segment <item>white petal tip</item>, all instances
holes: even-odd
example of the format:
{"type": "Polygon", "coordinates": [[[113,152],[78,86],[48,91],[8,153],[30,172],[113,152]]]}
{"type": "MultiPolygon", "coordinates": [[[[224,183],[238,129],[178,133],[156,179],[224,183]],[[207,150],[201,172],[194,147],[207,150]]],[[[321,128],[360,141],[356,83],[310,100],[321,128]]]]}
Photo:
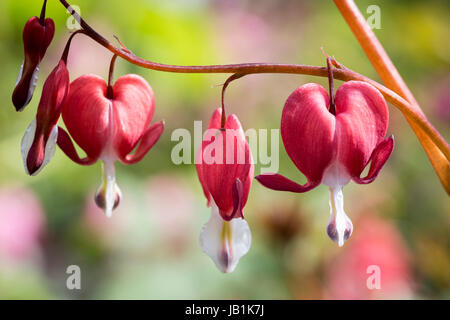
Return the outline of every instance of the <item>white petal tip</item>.
{"type": "Polygon", "coordinates": [[[217,207],[213,202],[212,207],[211,217],[207,223],[203,226],[200,236],[200,245],[203,251],[212,259],[219,270],[224,273],[230,273],[234,271],[239,261],[249,250],[251,243],[251,233],[248,224],[244,219],[238,218],[227,222],[223,220],[218,211],[217,207]]]}
{"type": "MultiPolygon", "coordinates": [[[[37,124],[36,123],[36,119],[34,119],[30,124],[26,130],[24,135],[21,141],[21,153],[25,171],[29,176],[30,174],[27,162],[29,152],[33,144],[35,137],[37,124]]],[[[44,158],[38,170],[35,171],[30,175],[35,176],[50,162],[54,155],[56,151],[57,140],[58,132],[58,128],[56,124],[50,133],[49,137],[45,145],[44,152],[44,158]]]]}
{"type": "Polygon", "coordinates": [[[105,214],[107,218],[112,218],[112,211],[119,205],[122,195],[121,191],[116,182],[115,178],[114,161],[103,161],[103,180],[102,184],[98,189],[95,196],[95,201],[98,207],[104,210],[105,214]]]}
{"type": "Polygon", "coordinates": [[[353,229],[353,225],[351,221],[346,214],[343,207],[344,205],[342,189],[341,187],[337,188],[330,188],[330,212],[331,216],[327,226],[326,231],[330,239],[337,243],[339,247],[342,247],[352,234],[353,229]]]}

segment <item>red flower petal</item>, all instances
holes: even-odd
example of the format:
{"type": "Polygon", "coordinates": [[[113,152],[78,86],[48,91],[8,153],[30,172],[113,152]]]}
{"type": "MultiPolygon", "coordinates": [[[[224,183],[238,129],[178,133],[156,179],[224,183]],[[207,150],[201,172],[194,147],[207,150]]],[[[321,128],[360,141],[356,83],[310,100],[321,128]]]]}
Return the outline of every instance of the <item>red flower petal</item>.
{"type": "Polygon", "coordinates": [[[387,106],[383,97],[379,91],[371,85],[364,82],[356,81],[351,81],[342,85],[336,92],[336,130],[338,157],[338,161],[344,165],[352,177],[359,177],[361,173],[368,163],[374,149],[382,140],[386,134],[389,118],[387,106]]]}
{"type": "Polygon", "coordinates": [[[89,156],[84,158],[79,157],[71,139],[69,135],[65,130],[60,127],[58,127],[58,132],[57,143],[58,145],[65,154],[73,161],[81,165],[90,165],[94,163],[99,159],[97,158],[89,158],[89,156]]]}
{"type": "MultiPolygon", "coordinates": [[[[283,142],[287,153],[296,166],[308,179],[308,184],[302,188],[312,188],[321,182],[324,170],[328,167],[332,160],[334,152],[335,117],[328,111],[329,99],[326,90],[318,84],[310,83],[300,87],[289,96],[283,109],[281,123],[281,133],[283,142]]],[[[276,177],[277,181],[283,184],[288,184],[288,189],[297,190],[302,190],[301,185],[293,185],[293,182],[285,178],[276,177]]],[[[258,180],[269,182],[265,177],[258,180]]],[[[293,191],[296,192],[305,192],[303,191],[293,191]]]]}
{"type": "Polygon", "coordinates": [[[142,76],[132,74],[128,74],[119,78],[115,83],[113,87],[113,92],[114,96],[113,101],[114,118],[116,131],[114,141],[114,147],[120,158],[123,158],[134,149],[152,120],[155,108],[154,95],[152,89],[142,76]]]}
{"type": "Polygon", "coordinates": [[[62,106],[68,92],[69,86],[69,74],[64,62],[61,60],[48,77],[45,82],[38,108],[35,122],[30,126],[22,140],[22,151],[28,174],[36,174],[53,156],[56,146],[56,139],[57,131],[56,124],[60,116],[62,106]]]}
{"type": "Polygon", "coordinates": [[[107,142],[110,135],[110,118],[111,102],[106,96],[107,85],[103,79],[96,75],[83,75],[72,82],[70,86],[70,92],[63,107],[62,116],[65,124],[71,136],[75,141],[83,150],[87,154],[88,158],[95,159],[99,158],[107,142]]]}
{"type": "Polygon", "coordinates": [[[207,206],[210,207],[211,203],[211,197],[209,192],[207,186],[204,176],[202,162],[202,152],[203,148],[201,146],[196,156],[195,163],[196,164],[197,174],[204,194],[207,200],[207,206]]]}
{"type": "Polygon", "coordinates": [[[121,159],[124,163],[129,164],[133,164],[139,162],[143,158],[159,139],[164,129],[164,121],[160,121],[155,123],[149,127],[143,136],[135,153],[126,155],[125,157],[121,159]]]}
{"type": "MultiPolygon", "coordinates": [[[[210,200],[211,202],[211,197],[206,184],[202,167],[203,158],[202,155],[203,147],[200,147],[200,148],[197,153],[195,160],[196,167],[199,180],[204,194],[207,199],[207,204],[208,208],[211,205],[210,200]]],[[[211,117],[209,122],[208,129],[219,129],[221,126],[221,120],[222,110],[223,109],[220,108],[216,109],[211,117]]],[[[203,146],[203,141],[202,144],[203,146]]]]}
{"type": "Polygon", "coordinates": [[[266,187],[273,190],[282,191],[286,191],[298,193],[303,193],[311,190],[319,185],[319,183],[315,182],[308,181],[305,185],[301,185],[279,174],[271,173],[267,173],[256,176],[256,180],[266,187]]]}
{"type": "Polygon", "coordinates": [[[104,151],[106,156],[111,156],[123,159],[134,149],[143,136],[151,121],[154,111],[154,99],[152,90],[143,78],[137,75],[126,75],[118,79],[113,87],[113,99],[108,99],[106,95],[107,87],[105,81],[96,75],[85,75],[75,80],[71,85],[70,91],[63,109],[63,119],[70,134],[79,146],[85,151],[89,158],[98,159],[104,151]]]}
{"type": "Polygon", "coordinates": [[[236,213],[241,211],[247,200],[253,174],[253,162],[248,144],[245,138],[244,132],[238,119],[235,115],[231,115],[227,118],[224,130],[217,129],[220,125],[221,113],[219,108],[214,113],[210,121],[210,131],[206,134],[202,144],[201,154],[196,157],[198,175],[205,194],[209,202],[212,198],[219,209],[221,215],[225,220],[229,220],[235,217],[236,213]],[[233,188],[235,188],[235,197],[233,200],[233,188]],[[234,185],[239,178],[239,186],[234,185]],[[241,206],[234,205],[237,200],[241,206]],[[242,186],[242,196],[239,191],[242,186]],[[235,199],[238,194],[238,200],[235,199]],[[202,163],[198,162],[202,159],[202,163]]]}
{"type": "Polygon", "coordinates": [[[54,23],[52,19],[45,19],[45,23],[43,27],[40,23],[40,19],[36,17],[32,17],[27,22],[24,28],[23,35],[23,39],[25,55],[23,62],[12,97],[12,101],[17,111],[21,111],[30,101],[34,92],[39,71],[39,65],[54,35],[55,27],[54,23]]]}
{"type": "Polygon", "coordinates": [[[392,135],[378,144],[372,154],[370,158],[371,164],[368,174],[365,178],[355,177],[351,178],[357,183],[362,184],[367,184],[373,182],[376,178],[390,156],[393,150],[394,144],[394,139],[392,135]]]}
{"type": "Polygon", "coordinates": [[[214,111],[212,116],[211,117],[209,122],[208,129],[219,129],[221,126],[221,124],[222,110],[223,109],[219,108],[214,111]]]}
{"type": "Polygon", "coordinates": [[[233,210],[232,214],[228,217],[227,221],[231,220],[233,218],[244,218],[243,211],[242,212],[244,205],[243,201],[244,193],[244,187],[242,183],[239,179],[239,178],[235,180],[235,181],[232,188],[233,208],[233,210]]]}

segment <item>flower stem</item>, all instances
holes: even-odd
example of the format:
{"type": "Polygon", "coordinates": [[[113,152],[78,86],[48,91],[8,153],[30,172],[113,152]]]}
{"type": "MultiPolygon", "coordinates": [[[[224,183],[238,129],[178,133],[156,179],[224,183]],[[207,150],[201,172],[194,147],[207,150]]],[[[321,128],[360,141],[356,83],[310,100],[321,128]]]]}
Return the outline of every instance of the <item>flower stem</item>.
{"type": "Polygon", "coordinates": [[[45,20],[46,8],[47,0],[44,0],[44,1],[41,11],[39,21],[42,26],[45,26],[45,20]]]}
{"type": "Polygon", "coordinates": [[[85,34],[85,31],[82,29],[80,29],[71,34],[67,42],[62,55],[61,57],[61,61],[62,59],[67,66],[68,53],[69,54],[71,43],[75,35],[81,33],[85,34]]]}
{"type": "Polygon", "coordinates": [[[241,74],[236,73],[236,74],[231,75],[225,82],[222,87],[222,93],[221,98],[222,108],[221,127],[223,130],[226,122],[225,105],[224,100],[225,96],[225,92],[228,86],[232,81],[240,78],[246,75],[246,74],[241,73],[241,74]]]}
{"type": "Polygon", "coordinates": [[[329,89],[329,100],[330,98],[329,105],[329,110],[334,116],[336,113],[335,107],[334,92],[334,87],[333,70],[332,61],[331,57],[327,57],[327,67],[328,71],[329,89]]]}
{"type": "MultiPolygon", "coordinates": [[[[442,184],[447,193],[450,195],[450,169],[449,146],[434,128],[430,131],[424,128],[417,120],[418,117],[426,119],[425,115],[388,55],[356,5],[353,0],[333,0],[371,62],[380,77],[387,87],[395,92],[408,101],[408,108],[400,109],[422,145],[442,184]]],[[[431,128],[431,124],[428,123],[427,127],[431,128]]]]}
{"type": "Polygon", "coordinates": [[[113,99],[113,84],[114,72],[115,62],[117,58],[117,56],[118,55],[114,54],[111,60],[110,65],[108,77],[107,96],[108,99],[113,99]]]}

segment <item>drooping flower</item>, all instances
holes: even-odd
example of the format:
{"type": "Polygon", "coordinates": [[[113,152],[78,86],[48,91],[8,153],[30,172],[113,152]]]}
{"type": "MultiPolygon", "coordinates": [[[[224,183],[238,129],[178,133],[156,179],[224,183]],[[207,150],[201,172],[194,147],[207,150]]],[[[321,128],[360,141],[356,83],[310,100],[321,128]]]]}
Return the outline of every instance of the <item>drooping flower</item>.
{"type": "Polygon", "coordinates": [[[69,134],[60,128],[58,138],[58,145],[71,160],[82,165],[89,165],[95,163],[99,159],[103,161],[103,182],[98,190],[95,198],[97,205],[103,209],[108,217],[112,215],[112,210],[119,204],[121,194],[115,180],[115,171],[114,164],[117,159],[125,164],[132,164],[140,161],[158,140],[164,130],[164,122],[162,121],[150,125],[154,112],[154,97],[152,89],[142,77],[133,74],[129,74],[119,78],[113,86],[108,87],[103,79],[95,75],[84,75],[73,81],[70,86],[70,91],[65,101],[62,111],[62,116],[69,134]],[[84,159],[79,157],[71,140],[70,135],[87,155],[84,159]],[[136,151],[132,154],[131,153],[138,144],[136,151]]]}
{"type": "Polygon", "coordinates": [[[252,156],[241,125],[237,117],[233,114],[229,115],[223,127],[221,125],[222,112],[219,107],[212,115],[208,129],[203,139],[201,148],[198,152],[196,159],[196,165],[198,176],[207,200],[207,204],[211,209],[211,216],[209,221],[203,226],[200,237],[200,243],[203,250],[213,260],[220,271],[228,273],[234,270],[240,258],[248,252],[251,242],[251,235],[248,223],[244,220],[243,209],[247,201],[254,172],[254,166],[252,156]]]}
{"type": "Polygon", "coordinates": [[[342,189],[351,179],[360,184],[366,184],[374,181],[392,152],[394,143],[393,136],[384,139],[387,129],[389,117],[386,103],[380,92],[370,84],[358,81],[351,81],[342,85],[336,92],[335,107],[335,114],[329,111],[329,95],[322,86],[312,83],[303,85],[293,92],[287,100],[282,113],[281,126],[282,139],[287,153],[298,169],[306,176],[308,181],[305,185],[301,185],[279,174],[272,173],[259,175],[255,178],[266,187],[276,190],[300,193],[309,191],[322,183],[330,188],[330,203],[331,215],[327,228],[327,235],[340,246],[350,237],[353,229],[352,223],[345,213],[342,189]],[[371,164],[367,176],[362,178],[361,174],[370,161],[371,164]]]}
{"type": "Polygon", "coordinates": [[[27,22],[24,28],[23,34],[24,52],[25,53],[24,60],[21,66],[13,93],[12,97],[12,101],[17,111],[21,111],[30,101],[33,95],[36,85],[39,73],[40,63],[44,56],[48,47],[53,39],[55,28],[54,21],[50,18],[45,18],[45,13],[46,1],[44,1],[41,17],[31,17],[27,22]]]}
{"type": "Polygon", "coordinates": [[[61,113],[62,106],[69,90],[69,73],[66,67],[65,61],[61,59],[58,64],[47,78],[43,88],[42,95],[39,104],[36,117],[31,123],[27,129],[22,139],[21,146],[21,151],[25,169],[27,174],[34,175],[38,174],[51,159],[55,152],[58,133],[58,128],[57,123],[61,113]]]}

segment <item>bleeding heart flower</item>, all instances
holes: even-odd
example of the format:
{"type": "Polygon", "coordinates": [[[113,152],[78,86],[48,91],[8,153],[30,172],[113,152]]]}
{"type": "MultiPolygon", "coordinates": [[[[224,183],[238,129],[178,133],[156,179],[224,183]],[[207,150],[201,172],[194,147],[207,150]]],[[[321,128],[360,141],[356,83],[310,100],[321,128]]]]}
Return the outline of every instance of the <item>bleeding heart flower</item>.
{"type": "Polygon", "coordinates": [[[272,173],[259,175],[255,178],[266,187],[276,190],[300,193],[308,191],[322,183],[330,187],[330,200],[331,216],[327,228],[327,235],[340,246],[350,237],[353,227],[351,222],[344,212],[342,189],[351,179],[360,184],[366,184],[374,181],[392,152],[394,143],[393,136],[384,139],[387,129],[389,116],[386,103],[380,92],[368,83],[356,81],[351,81],[342,85],[336,92],[335,109],[335,115],[328,110],[329,104],[329,96],[325,89],[319,85],[312,83],[304,85],[293,92],[287,100],[282,113],[281,128],[281,134],[285,148],[289,156],[299,170],[307,177],[308,181],[305,185],[301,185],[279,174],[272,173]],[[361,174],[370,161],[371,165],[366,177],[360,178],[361,174]]]}
{"type": "Polygon", "coordinates": [[[103,182],[95,197],[97,205],[103,209],[108,217],[112,215],[112,210],[119,204],[121,192],[115,181],[114,161],[119,160],[127,165],[139,162],[158,140],[164,130],[164,122],[161,121],[149,126],[154,113],[154,97],[152,89],[141,76],[130,74],[119,78],[113,86],[108,87],[103,79],[95,75],[84,75],[72,82],[70,86],[70,90],[62,110],[62,116],[70,136],[61,127],[58,137],[58,144],[67,156],[75,162],[82,165],[89,165],[94,163],[100,158],[103,162],[103,182]],[[70,135],[88,156],[82,159],[78,155],[71,140],[70,135]],[[139,145],[134,153],[130,154],[138,143],[139,145]]]}
{"type": "Polygon", "coordinates": [[[27,174],[34,175],[38,174],[51,159],[55,153],[58,131],[57,122],[60,116],[63,103],[69,90],[69,73],[63,59],[58,64],[47,78],[44,85],[36,116],[27,129],[22,139],[21,146],[21,151],[25,169],[27,174]]]}
{"type": "Polygon", "coordinates": [[[196,157],[196,166],[199,179],[211,210],[211,219],[203,226],[200,237],[200,244],[204,252],[213,260],[220,271],[228,273],[234,270],[240,258],[248,252],[251,242],[251,235],[249,227],[243,216],[243,209],[246,204],[254,172],[254,166],[252,156],[241,125],[235,114],[229,115],[222,129],[221,124],[222,111],[219,107],[212,115],[208,129],[203,139],[202,146],[196,157]]]}
{"type": "Polygon", "coordinates": [[[55,30],[55,26],[53,20],[49,18],[45,19],[45,13],[46,1],[44,1],[41,17],[33,17],[28,20],[24,28],[23,34],[23,38],[25,57],[20,69],[12,97],[12,101],[17,111],[22,111],[25,106],[30,102],[34,92],[38,78],[40,63],[44,56],[47,49],[53,38],[55,30]]]}

